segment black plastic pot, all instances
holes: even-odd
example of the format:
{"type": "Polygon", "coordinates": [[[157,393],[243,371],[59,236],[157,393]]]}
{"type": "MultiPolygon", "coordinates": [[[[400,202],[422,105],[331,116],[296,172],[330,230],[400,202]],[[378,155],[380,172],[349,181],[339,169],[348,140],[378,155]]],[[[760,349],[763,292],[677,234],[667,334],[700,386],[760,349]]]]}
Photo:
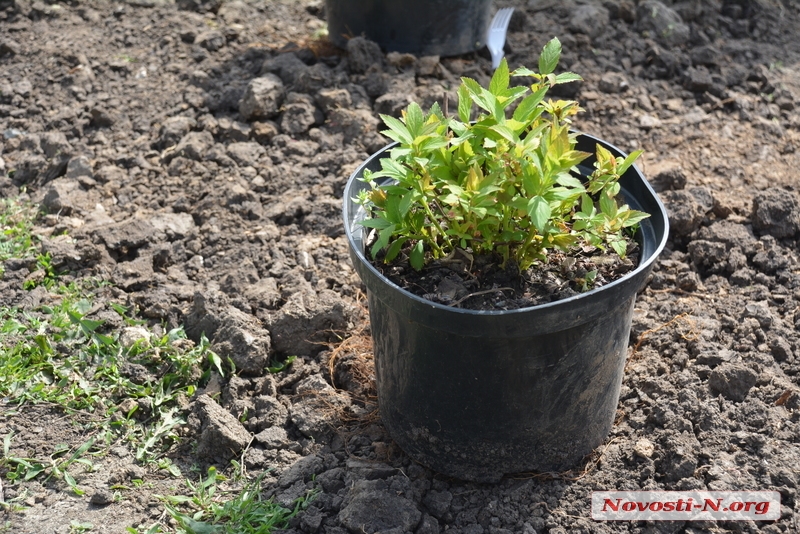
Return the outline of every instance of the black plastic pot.
{"type": "Polygon", "coordinates": [[[491,0],[326,0],[326,15],[330,40],[338,46],[344,48],[348,38],[362,35],[376,42],[386,51],[406,52],[421,55],[451,56],[471,52],[484,46],[490,16],[491,0]]]}
{"type": "MultiPolygon", "coordinates": [[[[639,266],[631,273],[603,287],[561,301],[514,311],[472,311],[437,304],[409,293],[382,276],[365,257],[363,240],[366,234],[358,223],[365,211],[351,200],[368,185],[359,180],[365,169],[378,170],[380,158],[388,156],[388,146],[365,161],[350,178],[344,192],[344,223],[353,263],[367,289],[381,418],[395,441],[416,461],[441,473],[461,479],[487,482],[499,480],[504,474],[528,471],[558,471],[569,469],[604,441],[613,425],[622,379],[636,294],[643,286],[667,239],[668,221],[664,207],[639,170],[633,165],[620,179],[623,197],[632,208],[652,214],[640,224],[641,257],[639,266]]],[[[580,135],[577,149],[593,153],[599,142],[617,156],[624,154],[616,148],[589,135],[580,135]]],[[[593,163],[592,159],[584,162],[586,173],[593,163]]]]}

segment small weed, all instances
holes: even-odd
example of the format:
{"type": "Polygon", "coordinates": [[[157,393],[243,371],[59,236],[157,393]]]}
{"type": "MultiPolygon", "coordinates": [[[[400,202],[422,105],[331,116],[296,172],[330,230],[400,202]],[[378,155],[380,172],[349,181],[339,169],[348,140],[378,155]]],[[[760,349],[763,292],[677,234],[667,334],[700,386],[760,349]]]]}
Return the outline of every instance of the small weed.
{"type": "Polygon", "coordinates": [[[32,234],[34,221],[39,210],[35,205],[16,199],[0,199],[0,261],[5,261],[12,258],[22,258],[35,255],[38,250],[36,237],[32,234]]]}
{"type": "Polygon", "coordinates": [[[294,508],[290,510],[279,505],[270,500],[262,500],[260,486],[263,474],[244,486],[241,491],[231,498],[226,499],[218,484],[227,480],[213,466],[208,469],[207,478],[200,477],[198,483],[185,482],[191,494],[185,495],[161,497],[169,514],[179,524],[178,534],[198,534],[212,532],[222,534],[267,534],[276,528],[284,528],[290,519],[307,507],[316,494],[313,490],[295,501],[294,508]]]}
{"type": "Polygon", "coordinates": [[[36,260],[36,270],[23,284],[23,289],[27,290],[31,290],[38,286],[42,286],[49,289],[55,285],[59,276],[52,263],[52,259],[49,253],[38,254],[36,260]]]}
{"type": "MultiPolygon", "coordinates": [[[[41,253],[33,229],[36,207],[19,201],[0,200],[0,262],[19,257],[36,261],[36,276],[29,277],[23,289],[43,287],[49,292],[48,304],[35,309],[0,307],[0,395],[7,404],[6,415],[11,415],[15,405],[50,403],[69,413],[88,412],[95,416],[89,427],[92,437],[78,446],[57,445],[48,453],[16,455],[12,447],[14,434],[4,435],[0,474],[15,484],[32,480],[64,482],[76,495],[84,495],[75,478],[77,466],[89,472],[95,468],[90,456],[100,454],[119,441],[127,442],[140,463],[152,464],[178,478],[183,476],[180,470],[165,454],[179,439],[178,430],[185,422],[180,409],[214,370],[224,376],[222,359],[211,350],[205,337],[195,345],[180,327],[158,336],[126,306],[116,303],[99,304],[98,292],[109,283],[88,278],[68,283],[61,282],[49,255],[41,253]],[[145,327],[141,340],[122,340],[119,332],[97,317],[110,311],[117,313],[127,326],[145,327]],[[139,375],[129,372],[132,364],[147,371],[139,375]]],[[[282,526],[308,504],[314,493],[309,493],[289,510],[260,497],[260,478],[248,483],[241,463],[233,463],[234,480],[240,491],[221,490],[219,484],[228,480],[213,468],[196,483],[186,482],[191,496],[162,496],[168,514],[176,521],[180,533],[267,533],[282,526]]],[[[175,531],[158,523],[125,529],[129,534],[154,534],[175,531]]],[[[14,500],[0,502],[3,512],[23,510],[20,503],[27,495],[23,490],[14,500]]],[[[90,523],[73,520],[69,526],[70,534],[89,532],[96,528],[90,523]]],[[[268,369],[279,373],[292,363],[293,357],[268,369]]],[[[131,481],[132,488],[152,487],[152,483],[137,478],[131,481]]],[[[119,484],[112,489],[125,490],[132,489],[119,484]]],[[[9,522],[0,531],[11,531],[9,522]]]]}
{"type": "Polygon", "coordinates": [[[94,528],[94,524],[87,522],[82,522],[74,520],[70,520],[70,525],[69,534],[80,534],[86,532],[92,531],[94,528]]]}
{"type": "Polygon", "coordinates": [[[13,481],[28,481],[42,474],[46,474],[45,482],[52,478],[63,480],[77,496],[84,495],[84,491],[79,488],[75,479],[68,469],[72,464],[82,464],[87,471],[92,471],[94,467],[91,461],[84,457],[94,444],[95,439],[91,438],[73,451],[67,445],[58,445],[47,460],[17,457],[10,453],[12,434],[7,434],[3,441],[3,457],[0,461],[0,466],[7,469],[6,478],[13,481]],[[68,452],[70,456],[65,456],[68,452]]]}

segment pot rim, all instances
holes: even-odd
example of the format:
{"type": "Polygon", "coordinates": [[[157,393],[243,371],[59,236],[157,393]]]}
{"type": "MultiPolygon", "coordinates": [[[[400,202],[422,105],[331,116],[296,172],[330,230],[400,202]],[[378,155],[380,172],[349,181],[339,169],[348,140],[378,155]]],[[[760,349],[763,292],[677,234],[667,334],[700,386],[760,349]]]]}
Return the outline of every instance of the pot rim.
{"type": "MultiPolygon", "coordinates": [[[[353,204],[347,194],[353,187],[353,183],[363,176],[363,171],[381,159],[382,155],[399,143],[393,141],[368,157],[349,177],[343,192],[343,204],[342,215],[350,251],[373,276],[419,305],[428,306],[441,311],[474,316],[505,316],[565,306],[584,300],[595,298],[628,283],[633,279],[651,269],[653,264],[665,247],[669,233],[669,222],[666,210],[659,197],[636,164],[632,165],[623,176],[627,181],[640,182],[638,186],[650,194],[651,210],[637,206],[639,198],[623,187],[622,192],[629,204],[634,204],[633,208],[645,211],[652,216],[641,222],[642,232],[648,227],[655,236],[657,243],[655,248],[649,251],[645,249],[643,238],[640,261],[636,268],[610,283],[583,293],[548,303],[510,310],[476,310],[459,308],[431,301],[407,291],[387,278],[375,268],[364,253],[363,240],[355,237],[356,232],[363,232],[363,227],[358,225],[360,210],[350,211],[353,204]],[[659,225],[664,226],[659,240],[658,231],[654,227],[659,225]],[[653,224],[657,217],[660,224],[653,224]]],[[[628,156],[625,152],[604,140],[582,132],[577,132],[579,139],[603,145],[617,155],[628,156]]]]}

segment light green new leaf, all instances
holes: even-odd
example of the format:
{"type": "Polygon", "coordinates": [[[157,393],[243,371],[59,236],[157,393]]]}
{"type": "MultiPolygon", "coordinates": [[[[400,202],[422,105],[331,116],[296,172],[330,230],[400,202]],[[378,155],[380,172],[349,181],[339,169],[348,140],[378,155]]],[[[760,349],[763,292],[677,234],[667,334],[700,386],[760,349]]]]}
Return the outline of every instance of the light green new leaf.
{"type": "Polygon", "coordinates": [[[628,212],[625,220],[622,226],[626,228],[633,226],[641,221],[646,218],[650,217],[650,214],[638,211],[632,211],[628,212]]]}
{"type": "Polygon", "coordinates": [[[489,91],[495,96],[499,96],[508,88],[509,82],[509,70],[506,58],[503,58],[500,64],[493,74],[489,87],[489,91]]]}
{"type": "Polygon", "coordinates": [[[507,140],[513,143],[518,143],[519,139],[511,129],[507,126],[503,124],[498,124],[491,127],[490,130],[498,134],[507,140]]]}
{"type": "Polygon", "coordinates": [[[555,37],[545,45],[539,58],[539,70],[540,74],[545,75],[552,73],[555,69],[559,61],[562,47],[560,41],[555,37]]]}
{"type": "Polygon", "coordinates": [[[394,140],[406,145],[412,145],[414,137],[409,131],[405,124],[396,118],[388,115],[381,114],[380,116],[383,121],[390,129],[389,131],[384,131],[383,133],[394,140]]]}
{"type": "Polygon", "coordinates": [[[517,77],[526,76],[537,76],[537,73],[526,67],[520,67],[516,69],[511,73],[511,76],[517,77]]]}
{"type": "Polygon", "coordinates": [[[421,153],[429,153],[439,149],[447,146],[448,142],[447,138],[439,137],[426,137],[419,143],[418,147],[421,153]]]}
{"type": "Polygon", "coordinates": [[[557,183],[565,187],[583,189],[584,187],[583,183],[577,178],[565,172],[559,174],[556,179],[557,183]]]}
{"type": "Polygon", "coordinates": [[[466,88],[471,96],[474,98],[475,95],[479,95],[484,89],[481,86],[476,80],[466,77],[462,77],[462,86],[466,88]]]}
{"type": "Polygon", "coordinates": [[[464,123],[469,122],[470,118],[472,102],[469,91],[465,85],[460,85],[458,91],[458,115],[460,120],[464,123]]]}
{"type": "Polygon", "coordinates": [[[580,75],[570,72],[566,72],[564,73],[558,74],[555,78],[554,84],[567,83],[577,81],[581,81],[584,79],[580,75]]]}
{"type": "Polygon", "coordinates": [[[415,138],[419,136],[424,123],[424,114],[420,106],[415,102],[411,102],[407,108],[405,114],[405,123],[412,138],[415,138]]]}
{"type": "Polygon", "coordinates": [[[628,155],[622,163],[617,167],[617,172],[620,176],[624,174],[627,170],[644,151],[640,149],[635,151],[628,155]]]}
{"type": "Polygon", "coordinates": [[[611,246],[620,257],[624,259],[626,255],[627,249],[627,242],[623,239],[615,240],[610,242],[611,246]]]}

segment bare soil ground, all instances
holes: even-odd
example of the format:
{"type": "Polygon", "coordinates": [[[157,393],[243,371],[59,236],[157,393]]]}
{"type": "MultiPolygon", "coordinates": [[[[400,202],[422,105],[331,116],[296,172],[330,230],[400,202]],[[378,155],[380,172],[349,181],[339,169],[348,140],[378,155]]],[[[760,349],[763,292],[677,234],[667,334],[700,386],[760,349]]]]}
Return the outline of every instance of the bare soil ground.
{"type": "MultiPolygon", "coordinates": [[[[672,230],[669,246],[637,302],[618,420],[607,442],[570,474],[521,474],[490,486],[444,478],[411,461],[388,437],[378,418],[363,292],[349,262],[340,216],[342,188],[356,165],[383,145],[377,113],[396,113],[412,100],[428,105],[453,96],[460,75],[487,82],[492,66],[486,51],[454,58],[419,58],[383,54],[361,38],[340,51],[314,37],[324,25],[324,6],[317,0],[0,1],[0,193],[11,198],[23,191],[47,210],[37,229],[55,263],[71,279],[98,278],[112,282],[107,295],[136,307],[150,325],[183,326],[197,340],[204,331],[215,350],[235,361],[238,375],[211,382],[187,407],[190,418],[170,457],[186,476],[213,463],[223,472],[237,459],[251,475],[266,471],[264,493],[287,505],[313,487],[321,490],[309,508],[293,519],[287,532],[544,533],[800,532],[800,333],[799,197],[800,139],[800,5],[790,0],[595,1],[497,0],[496,7],[516,7],[506,52],[511,66],[534,66],[543,44],[557,35],[565,48],[561,66],[586,78],[565,91],[585,108],[576,125],[627,150],[646,149],[640,165],[669,208],[672,230]],[[777,490],[781,495],[781,520],[772,522],[594,522],[589,511],[591,491],[628,489],[777,490]],[[298,357],[286,371],[268,375],[265,365],[293,354],[298,357]],[[214,395],[231,419],[211,414],[206,394],[214,395]]],[[[160,469],[139,465],[124,444],[111,444],[90,473],[74,472],[86,495],[75,496],[59,481],[3,482],[4,501],[23,495],[24,511],[4,509],[5,531],[16,533],[72,532],[78,523],[92,523],[93,532],[119,533],[157,523],[173,529],[158,498],[183,483],[160,469]],[[122,482],[130,487],[112,499],[102,496],[122,482]]],[[[16,435],[10,454],[48,456],[56,443],[78,444],[86,440],[81,415],[66,415],[57,408],[0,403],[0,435],[16,435]]],[[[44,297],[22,289],[29,264],[6,265],[0,285],[0,305],[34,310],[44,297]]]]}

